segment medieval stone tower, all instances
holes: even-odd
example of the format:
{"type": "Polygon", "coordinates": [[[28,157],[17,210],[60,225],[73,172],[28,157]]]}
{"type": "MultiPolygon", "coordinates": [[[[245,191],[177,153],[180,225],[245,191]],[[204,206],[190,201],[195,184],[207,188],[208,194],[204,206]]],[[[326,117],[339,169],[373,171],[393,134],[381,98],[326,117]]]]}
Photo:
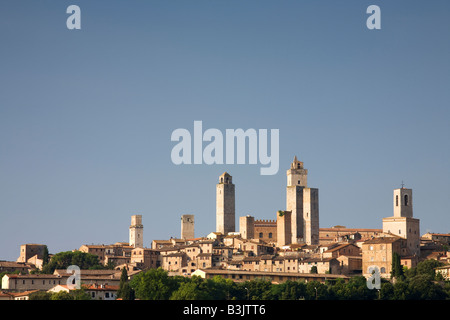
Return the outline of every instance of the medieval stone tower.
{"type": "Polygon", "coordinates": [[[225,172],[219,177],[219,182],[216,186],[216,231],[226,235],[230,232],[235,232],[235,186],[232,182],[232,176],[225,172]]]}
{"type": "Polygon", "coordinates": [[[131,218],[131,224],[129,228],[129,245],[134,247],[135,248],[143,248],[143,232],[142,215],[133,215],[131,218]]]}
{"type": "Polygon", "coordinates": [[[290,168],[287,172],[286,210],[291,212],[291,231],[290,229],[291,238],[290,243],[299,243],[303,242],[309,245],[319,243],[319,211],[318,188],[308,188],[307,181],[308,170],[303,168],[303,162],[299,161],[296,156],[295,156],[290,168]]]}
{"type": "Polygon", "coordinates": [[[418,257],[420,254],[420,220],[413,217],[413,208],[412,189],[401,188],[393,191],[393,216],[389,217],[383,218],[383,233],[390,233],[406,239],[409,254],[418,257]]]}
{"type": "Polygon", "coordinates": [[[240,230],[240,234],[243,239],[253,239],[254,237],[255,219],[253,216],[247,215],[248,216],[240,217],[239,222],[240,230]]]}
{"type": "Polygon", "coordinates": [[[195,234],[194,229],[194,215],[182,215],[181,218],[181,239],[193,239],[195,234]]]}

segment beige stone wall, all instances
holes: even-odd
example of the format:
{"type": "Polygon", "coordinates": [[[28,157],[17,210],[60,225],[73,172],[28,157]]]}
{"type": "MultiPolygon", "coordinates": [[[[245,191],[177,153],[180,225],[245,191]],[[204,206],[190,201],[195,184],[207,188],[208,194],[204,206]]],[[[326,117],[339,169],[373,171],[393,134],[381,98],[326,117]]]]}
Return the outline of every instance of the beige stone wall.
{"type": "Polygon", "coordinates": [[[239,227],[241,237],[244,239],[250,239],[254,238],[254,228],[255,218],[251,216],[247,215],[249,216],[240,217],[239,222],[240,229],[239,227]]]}
{"type": "Polygon", "coordinates": [[[407,246],[410,255],[420,255],[420,222],[418,219],[405,217],[388,217],[383,219],[383,233],[391,233],[406,239],[407,241],[407,246]]]}
{"type": "Polygon", "coordinates": [[[392,270],[392,256],[394,251],[401,256],[406,253],[406,240],[397,238],[399,239],[394,241],[377,239],[366,241],[362,246],[362,273],[364,277],[369,277],[368,268],[371,266],[377,266],[380,270],[381,276],[385,278],[390,278],[390,274],[392,270]]]}
{"type": "Polygon", "coordinates": [[[317,273],[320,274],[324,274],[329,272],[330,270],[330,260],[319,261],[317,260],[302,260],[304,261],[299,261],[299,265],[298,270],[299,273],[311,273],[311,269],[313,266],[317,267],[317,273]]]}
{"type": "Polygon", "coordinates": [[[277,246],[281,248],[282,247],[291,243],[292,239],[291,228],[292,226],[291,221],[291,217],[292,213],[289,211],[283,211],[285,212],[281,212],[281,214],[277,212],[277,246]]]}
{"type": "Polygon", "coordinates": [[[276,243],[277,241],[277,224],[275,220],[255,220],[254,225],[254,238],[257,239],[261,240],[268,243],[276,243]]]}
{"type": "Polygon", "coordinates": [[[16,262],[28,262],[28,258],[29,259],[36,255],[38,259],[42,259],[44,251],[45,245],[39,244],[25,244],[20,246],[20,255],[16,262]]]}
{"type": "Polygon", "coordinates": [[[160,265],[159,258],[159,252],[156,250],[144,248],[136,248],[132,250],[131,254],[130,263],[134,263],[145,269],[156,268],[160,265]]]}
{"type": "Polygon", "coordinates": [[[2,289],[19,291],[38,290],[48,290],[59,284],[65,285],[68,277],[64,277],[53,275],[5,275],[2,279],[2,289]]]}

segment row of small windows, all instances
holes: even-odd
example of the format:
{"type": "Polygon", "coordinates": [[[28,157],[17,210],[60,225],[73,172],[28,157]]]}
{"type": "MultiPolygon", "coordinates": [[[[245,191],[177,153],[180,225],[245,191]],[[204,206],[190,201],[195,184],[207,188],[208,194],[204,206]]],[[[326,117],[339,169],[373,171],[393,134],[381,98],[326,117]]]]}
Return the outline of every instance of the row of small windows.
{"type": "MultiPolygon", "coordinates": [[[[264,236],[263,232],[260,232],[259,234],[259,238],[263,238],[264,236]]],[[[271,234],[270,232],[268,235],[268,239],[269,237],[271,239],[273,236],[272,232],[271,234]]]]}
{"type": "MultiPolygon", "coordinates": [[[[48,283],[51,284],[52,284],[53,281],[53,284],[56,284],[56,280],[49,280],[48,283]]],[[[22,284],[25,284],[26,282],[26,280],[22,280],[22,284]]],[[[33,284],[36,282],[33,280],[31,280],[31,284],[33,284]]],[[[45,285],[45,280],[42,280],[42,284],[45,285]]],[[[61,284],[60,280],[58,280],[58,284],[61,284]]],[[[15,280],[15,284],[17,284],[17,280],[15,280]]]]}

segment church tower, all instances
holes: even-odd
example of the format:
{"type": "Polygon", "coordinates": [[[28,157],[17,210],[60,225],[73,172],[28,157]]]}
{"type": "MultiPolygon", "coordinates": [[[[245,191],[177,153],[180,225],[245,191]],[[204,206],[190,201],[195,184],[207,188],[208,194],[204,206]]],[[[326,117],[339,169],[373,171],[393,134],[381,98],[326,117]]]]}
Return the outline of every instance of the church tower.
{"type": "Polygon", "coordinates": [[[133,215],[131,218],[131,224],[129,228],[129,245],[134,247],[135,248],[143,248],[143,230],[142,219],[142,215],[133,215]]]}
{"type": "Polygon", "coordinates": [[[226,235],[230,232],[235,232],[235,186],[232,182],[232,176],[225,172],[219,177],[219,182],[216,187],[216,231],[226,235]]]}
{"type": "Polygon", "coordinates": [[[413,217],[413,208],[412,189],[408,189],[403,187],[393,191],[393,216],[389,217],[383,218],[383,232],[393,234],[406,239],[409,254],[413,256],[419,257],[420,253],[420,220],[413,217]]]}
{"type": "Polygon", "coordinates": [[[299,161],[296,156],[295,156],[290,168],[287,172],[286,210],[291,212],[291,243],[298,243],[303,242],[309,245],[319,243],[319,213],[318,190],[317,188],[308,188],[307,181],[308,170],[303,168],[303,162],[299,161]]]}

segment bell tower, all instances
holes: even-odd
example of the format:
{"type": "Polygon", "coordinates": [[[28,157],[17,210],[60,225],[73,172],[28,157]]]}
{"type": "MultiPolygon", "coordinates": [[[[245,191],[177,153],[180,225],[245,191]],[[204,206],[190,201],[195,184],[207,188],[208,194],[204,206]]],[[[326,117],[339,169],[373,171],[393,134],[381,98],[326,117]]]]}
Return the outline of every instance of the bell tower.
{"type": "Polygon", "coordinates": [[[143,248],[143,230],[142,219],[142,215],[133,215],[131,218],[131,224],[129,228],[129,245],[134,247],[135,248],[143,248]]]}
{"type": "Polygon", "coordinates": [[[235,186],[232,182],[232,176],[225,172],[219,177],[219,182],[216,186],[216,231],[226,235],[230,232],[235,232],[235,186]]]}
{"type": "Polygon", "coordinates": [[[384,218],[382,219],[383,225],[383,233],[393,234],[406,239],[409,255],[420,257],[420,220],[413,217],[412,189],[406,189],[402,184],[402,188],[394,189],[393,194],[393,216],[384,218]]]}
{"type": "Polygon", "coordinates": [[[289,170],[287,170],[287,186],[294,186],[307,187],[307,180],[308,170],[303,168],[303,162],[299,161],[298,160],[296,156],[295,156],[293,161],[289,170]]]}

